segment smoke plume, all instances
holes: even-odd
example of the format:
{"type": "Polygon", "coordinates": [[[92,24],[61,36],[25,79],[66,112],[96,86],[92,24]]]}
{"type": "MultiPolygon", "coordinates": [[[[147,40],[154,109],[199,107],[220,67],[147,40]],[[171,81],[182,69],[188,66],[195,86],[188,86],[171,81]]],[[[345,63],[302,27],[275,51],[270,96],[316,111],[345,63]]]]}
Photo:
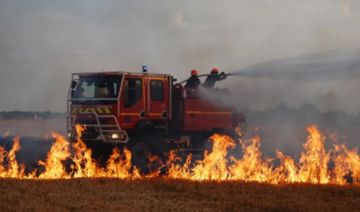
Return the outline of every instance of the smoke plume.
{"type": "MultiPolygon", "coordinates": [[[[252,1],[229,1],[225,4],[214,0],[206,1],[202,0],[173,2],[163,0],[147,1],[108,1],[104,2],[86,1],[49,1],[1,0],[0,5],[0,95],[2,101],[0,110],[41,110],[64,111],[67,91],[71,72],[123,70],[124,71],[141,71],[141,65],[147,65],[151,72],[173,73],[179,80],[187,78],[191,69],[197,69],[200,74],[209,72],[214,66],[222,70],[239,70],[254,64],[332,49],[339,50],[358,47],[360,43],[358,25],[359,17],[359,2],[355,1],[344,2],[319,0],[316,4],[312,1],[279,0],[268,2],[258,0],[252,1]]],[[[305,101],[313,102],[322,109],[342,109],[355,112],[360,106],[356,101],[325,108],[316,99],[330,91],[310,92],[308,83],[295,85],[296,93],[291,92],[292,83],[283,82],[279,83],[277,79],[244,79],[234,78],[220,84],[232,89],[242,106],[264,109],[275,105],[284,100],[291,105],[297,106],[305,101]],[[297,96],[296,100],[287,96],[297,96]]],[[[345,90],[358,90],[358,83],[350,82],[336,94],[341,100],[354,98],[352,92],[345,94],[345,90]]],[[[339,86],[335,82],[328,86],[321,85],[312,87],[335,88],[339,86]]]]}

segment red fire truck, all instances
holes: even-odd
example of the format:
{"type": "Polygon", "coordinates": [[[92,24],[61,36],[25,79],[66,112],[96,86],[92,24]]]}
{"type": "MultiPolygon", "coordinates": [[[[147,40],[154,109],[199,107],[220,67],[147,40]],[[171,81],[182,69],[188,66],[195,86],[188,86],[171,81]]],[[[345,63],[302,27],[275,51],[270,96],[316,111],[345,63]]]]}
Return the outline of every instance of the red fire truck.
{"type": "Polygon", "coordinates": [[[237,139],[239,135],[234,131],[237,126],[242,130],[246,130],[246,117],[241,113],[237,112],[236,107],[229,104],[230,96],[228,89],[206,88],[184,88],[182,84],[176,82],[172,75],[168,74],[148,73],[145,65],[142,72],[108,72],[86,73],[73,73],[68,99],[68,110],[67,129],[70,140],[75,140],[76,136],[75,129],[76,124],[85,125],[86,129],[82,134],[82,139],[88,147],[92,149],[96,157],[105,144],[124,145],[132,152],[132,163],[138,167],[146,166],[148,154],[161,156],[170,149],[179,149],[183,152],[190,151],[203,151],[205,142],[215,133],[227,134],[237,139]]]}

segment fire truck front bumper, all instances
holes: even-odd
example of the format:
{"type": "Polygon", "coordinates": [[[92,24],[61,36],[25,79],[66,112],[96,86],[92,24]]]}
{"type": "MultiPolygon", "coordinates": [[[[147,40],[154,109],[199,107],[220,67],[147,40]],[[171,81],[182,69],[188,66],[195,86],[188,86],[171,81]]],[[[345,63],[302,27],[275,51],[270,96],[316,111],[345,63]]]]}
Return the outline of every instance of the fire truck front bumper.
{"type": "MultiPolygon", "coordinates": [[[[97,142],[112,143],[116,144],[120,143],[123,144],[128,142],[128,136],[126,132],[124,131],[119,131],[121,132],[103,133],[102,134],[95,132],[83,132],[80,139],[83,141],[87,142],[88,141],[97,142]]],[[[74,130],[73,132],[68,132],[68,139],[73,142],[76,142],[79,138],[79,137],[74,130]]]]}

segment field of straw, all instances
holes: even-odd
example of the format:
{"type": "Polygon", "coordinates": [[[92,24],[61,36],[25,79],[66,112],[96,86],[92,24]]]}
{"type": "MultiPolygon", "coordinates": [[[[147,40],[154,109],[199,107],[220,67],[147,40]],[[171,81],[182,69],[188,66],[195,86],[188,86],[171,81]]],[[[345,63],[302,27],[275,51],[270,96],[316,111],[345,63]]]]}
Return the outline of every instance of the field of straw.
{"type": "MultiPolygon", "coordinates": [[[[1,192],[0,199],[0,211],[138,211],[268,211],[295,211],[360,211],[360,187],[351,185],[341,186],[325,185],[294,184],[278,186],[256,183],[248,183],[236,181],[228,182],[200,182],[185,180],[179,180],[157,177],[132,180],[108,179],[92,179],[88,178],[65,180],[38,180],[0,179],[1,192]]],[[[306,142],[307,133],[304,127],[279,126],[258,126],[257,131],[254,126],[250,126],[250,135],[260,135],[263,153],[267,155],[272,153],[277,149],[286,152],[297,154],[303,150],[302,144],[306,142]]],[[[65,122],[61,120],[48,121],[40,120],[14,121],[10,120],[0,122],[0,134],[8,131],[10,135],[15,135],[43,137],[53,131],[65,134],[65,122]]],[[[323,131],[329,130],[331,137],[335,138],[331,133],[338,133],[339,140],[348,142],[347,146],[351,149],[357,146],[357,135],[358,129],[341,128],[335,129],[318,126],[323,131]]],[[[34,152],[39,152],[40,146],[28,144],[21,148],[34,148],[34,152]]],[[[46,145],[48,151],[50,145],[46,145]]]]}
{"type": "Polygon", "coordinates": [[[334,211],[345,212],[349,211],[354,212],[359,211],[360,193],[360,188],[351,187],[301,185],[291,185],[284,187],[276,187],[264,184],[233,182],[224,182],[220,183],[210,182],[192,182],[177,180],[154,179],[135,181],[129,181],[110,179],[83,179],[48,181],[36,181],[1,179],[0,183],[2,195],[0,195],[0,211],[50,211],[54,212],[67,211],[81,211],[85,212],[98,211],[114,211],[149,212],[166,211],[170,212],[199,211],[241,211],[288,212],[302,212],[309,211],[323,212],[334,211]]]}

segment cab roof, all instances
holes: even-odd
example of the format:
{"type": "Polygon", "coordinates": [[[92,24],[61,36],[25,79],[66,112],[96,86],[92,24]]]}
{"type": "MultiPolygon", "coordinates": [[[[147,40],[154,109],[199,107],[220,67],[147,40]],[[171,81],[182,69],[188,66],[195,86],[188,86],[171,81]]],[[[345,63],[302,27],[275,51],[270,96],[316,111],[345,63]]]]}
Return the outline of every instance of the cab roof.
{"type": "Polygon", "coordinates": [[[162,77],[166,77],[173,76],[170,74],[155,73],[141,72],[88,72],[86,73],[72,73],[72,75],[76,75],[80,77],[87,77],[104,76],[117,76],[130,75],[135,76],[133,75],[140,76],[151,76],[162,77]]]}

